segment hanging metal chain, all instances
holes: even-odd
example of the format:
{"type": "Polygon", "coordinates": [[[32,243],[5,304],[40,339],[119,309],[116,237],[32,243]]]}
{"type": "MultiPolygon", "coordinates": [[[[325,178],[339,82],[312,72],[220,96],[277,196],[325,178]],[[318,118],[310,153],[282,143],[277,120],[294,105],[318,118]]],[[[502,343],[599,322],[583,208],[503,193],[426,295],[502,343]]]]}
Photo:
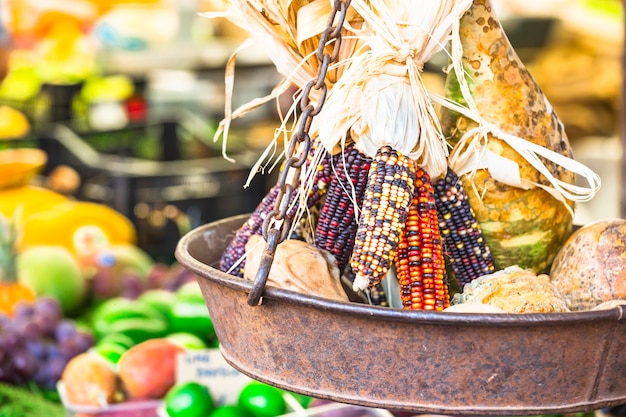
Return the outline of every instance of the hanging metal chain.
{"type": "Polygon", "coordinates": [[[313,118],[320,112],[327,96],[326,76],[329,66],[338,59],[342,41],[341,32],[351,0],[335,0],[329,17],[327,26],[321,36],[317,51],[317,57],[320,63],[316,76],[307,83],[303,89],[300,103],[301,115],[297,128],[289,142],[286,151],[286,159],[279,178],[279,191],[274,208],[267,216],[262,227],[262,232],[266,244],[255,280],[247,301],[250,306],[258,305],[262,296],[278,244],[287,238],[293,221],[288,214],[289,205],[298,186],[301,170],[307,159],[311,145],[311,140],[309,132],[313,118]],[[316,107],[311,103],[312,89],[322,92],[316,107]],[[325,46],[334,40],[332,53],[325,52],[325,46]]]}

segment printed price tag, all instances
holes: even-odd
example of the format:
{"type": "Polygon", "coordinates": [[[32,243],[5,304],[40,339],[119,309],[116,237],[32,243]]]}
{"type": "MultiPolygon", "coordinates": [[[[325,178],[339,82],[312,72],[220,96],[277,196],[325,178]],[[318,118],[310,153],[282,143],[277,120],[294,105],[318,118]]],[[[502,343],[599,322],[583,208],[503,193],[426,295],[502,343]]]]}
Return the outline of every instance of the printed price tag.
{"type": "Polygon", "coordinates": [[[218,349],[207,349],[205,350],[190,350],[178,356],[176,381],[180,383],[193,381],[206,385],[209,389],[218,405],[236,403],[239,395],[244,386],[251,382],[251,378],[239,372],[226,362],[218,349]]]}

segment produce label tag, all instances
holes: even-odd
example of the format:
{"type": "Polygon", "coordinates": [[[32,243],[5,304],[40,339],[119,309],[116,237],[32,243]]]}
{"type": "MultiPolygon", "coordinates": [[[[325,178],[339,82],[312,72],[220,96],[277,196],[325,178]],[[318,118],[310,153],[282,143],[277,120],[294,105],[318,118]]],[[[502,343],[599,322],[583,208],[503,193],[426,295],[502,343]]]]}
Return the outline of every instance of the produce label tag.
{"type": "Polygon", "coordinates": [[[178,356],[176,379],[177,383],[181,383],[193,381],[206,385],[209,389],[215,401],[219,405],[236,403],[239,395],[244,386],[251,382],[252,379],[241,373],[226,362],[218,349],[207,349],[205,350],[189,350],[178,356]]]}

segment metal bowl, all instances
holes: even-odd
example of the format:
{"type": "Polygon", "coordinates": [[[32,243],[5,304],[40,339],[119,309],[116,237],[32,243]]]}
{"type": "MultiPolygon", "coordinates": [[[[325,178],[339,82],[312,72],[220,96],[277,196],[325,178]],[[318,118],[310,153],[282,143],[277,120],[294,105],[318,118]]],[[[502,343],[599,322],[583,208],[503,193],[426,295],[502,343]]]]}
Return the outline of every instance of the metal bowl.
{"type": "Polygon", "coordinates": [[[261,305],[252,307],[246,302],[253,283],[223,273],[214,267],[230,239],[248,216],[240,215],[205,225],[189,232],[178,243],[175,256],[181,264],[196,274],[219,339],[222,354],[231,365],[246,375],[263,382],[299,393],[346,403],[418,413],[513,416],[590,411],[626,402],[626,307],[620,306],[607,310],[566,313],[532,314],[500,314],[411,311],[347,302],[339,302],[270,287],[265,288],[261,305]]]}

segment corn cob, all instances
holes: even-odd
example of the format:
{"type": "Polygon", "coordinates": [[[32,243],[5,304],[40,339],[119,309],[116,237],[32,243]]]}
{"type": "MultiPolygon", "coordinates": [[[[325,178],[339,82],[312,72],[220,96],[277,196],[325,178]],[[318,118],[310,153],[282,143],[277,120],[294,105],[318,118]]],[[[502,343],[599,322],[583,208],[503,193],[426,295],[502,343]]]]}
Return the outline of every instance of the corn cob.
{"type": "Polygon", "coordinates": [[[235,269],[230,271],[233,266],[242,258],[245,252],[245,246],[249,238],[253,235],[260,234],[261,228],[265,218],[273,208],[280,189],[277,183],[271,189],[262,200],[245,223],[237,231],[233,239],[229,244],[222,255],[219,265],[219,269],[225,272],[229,272],[233,275],[243,277],[243,262],[235,269]]]}
{"type": "MultiPolygon", "coordinates": [[[[222,271],[227,272],[236,276],[243,277],[243,273],[245,264],[245,246],[251,235],[262,235],[262,227],[265,219],[270,212],[274,209],[276,200],[279,194],[280,187],[277,182],[270,190],[255,209],[248,220],[237,231],[233,239],[229,244],[222,255],[218,268],[222,271]]],[[[308,194],[306,203],[309,208],[318,205],[324,195],[331,180],[332,170],[330,156],[326,156],[321,161],[317,168],[316,177],[308,194]]],[[[295,204],[288,212],[288,216],[293,216],[297,208],[295,204]]],[[[295,198],[295,193],[292,198],[295,198]]]]}
{"type": "Polygon", "coordinates": [[[480,226],[469,203],[467,194],[458,176],[452,169],[448,168],[446,176],[435,181],[434,185],[437,208],[439,215],[439,226],[444,242],[445,249],[453,272],[461,288],[466,284],[483,275],[492,273],[495,269],[493,260],[490,250],[483,237],[480,226]]]}
{"type": "Polygon", "coordinates": [[[327,192],[325,201],[321,209],[315,232],[315,246],[328,251],[334,256],[341,273],[345,269],[353,249],[355,236],[358,224],[355,212],[355,206],[360,207],[363,200],[371,159],[357,149],[353,145],[346,148],[343,155],[339,157],[335,171],[335,175],[332,179],[327,192]],[[354,195],[355,201],[350,197],[354,195]]]}
{"type": "Polygon", "coordinates": [[[415,189],[405,226],[399,240],[395,262],[396,271],[400,287],[400,298],[404,309],[429,310],[436,310],[441,311],[449,306],[449,297],[442,240],[439,228],[438,216],[433,187],[429,175],[419,167],[416,176],[415,189]]]}
{"type": "Polygon", "coordinates": [[[368,298],[371,304],[385,307],[389,307],[389,303],[387,299],[385,291],[381,283],[376,284],[376,285],[369,287],[368,292],[368,298]]]}
{"type": "MultiPolygon", "coordinates": [[[[389,307],[389,301],[387,298],[387,293],[382,283],[379,283],[366,289],[366,294],[367,300],[370,305],[374,305],[386,307],[389,307]]],[[[342,279],[349,282],[353,282],[355,278],[355,274],[349,264],[347,266],[343,273],[342,279]]]]}
{"type": "Polygon", "coordinates": [[[363,290],[377,284],[384,278],[392,264],[400,235],[405,223],[412,197],[415,178],[415,166],[413,160],[388,146],[379,148],[371,164],[356,236],[355,243],[351,259],[351,265],[356,275],[352,286],[355,291],[363,290]]]}

